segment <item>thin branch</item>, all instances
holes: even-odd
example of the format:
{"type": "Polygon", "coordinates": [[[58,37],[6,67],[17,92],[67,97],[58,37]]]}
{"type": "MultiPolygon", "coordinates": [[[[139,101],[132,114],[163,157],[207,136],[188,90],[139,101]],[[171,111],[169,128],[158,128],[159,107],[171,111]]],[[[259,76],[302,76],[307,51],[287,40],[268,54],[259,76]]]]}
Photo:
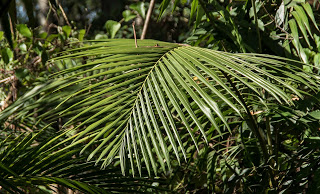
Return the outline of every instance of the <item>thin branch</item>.
{"type": "MultiPolygon", "coordinates": [[[[287,34],[292,35],[284,29],[279,26],[275,21],[275,19],[267,10],[264,5],[263,3],[262,6],[264,10],[272,21],[270,22],[273,23],[274,22],[277,28],[278,28],[283,32],[287,34]]],[[[265,27],[267,25],[266,23],[265,27]]]]}
{"type": "Polygon", "coordinates": [[[87,36],[92,25],[91,22],[88,26],[87,30],[86,28],[86,32],[85,36],[87,36]]]}
{"type": "MultiPolygon", "coordinates": [[[[53,15],[54,15],[58,22],[59,24],[60,22],[60,20],[56,10],[49,1],[49,9],[50,7],[49,11],[52,10],[53,11],[53,15]]],[[[47,31],[49,32],[50,28],[50,25],[52,24],[50,24],[47,31]]]]}
{"type": "Polygon", "coordinates": [[[134,35],[135,43],[135,47],[138,48],[136,35],[135,26],[135,22],[134,20],[132,24],[134,35]]]}
{"type": "Polygon", "coordinates": [[[14,80],[15,76],[11,76],[9,77],[8,77],[4,79],[0,80],[0,84],[1,83],[5,82],[6,83],[10,81],[14,80]]]}
{"type": "Polygon", "coordinates": [[[143,29],[142,34],[140,39],[142,40],[144,39],[147,32],[148,25],[150,20],[153,9],[154,8],[155,0],[151,0],[150,3],[146,18],[143,29]]]}
{"type": "Polygon", "coordinates": [[[66,22],[68,26],[71,26],[65,13],[60,3],[59,4],[59,9],[61,10],[63,17],[66,22]]]}

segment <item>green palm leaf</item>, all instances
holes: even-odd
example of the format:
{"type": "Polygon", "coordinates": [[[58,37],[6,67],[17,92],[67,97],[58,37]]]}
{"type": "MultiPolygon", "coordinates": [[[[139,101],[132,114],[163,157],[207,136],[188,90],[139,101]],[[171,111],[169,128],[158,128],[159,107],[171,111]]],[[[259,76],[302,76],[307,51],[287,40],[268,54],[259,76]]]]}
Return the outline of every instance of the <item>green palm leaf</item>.
{"type": "Polygon", "coordinates": [[[59,61],[63,63],[73,62],[79,65],[56,73],[51,76],[50,84],[44,85],[31,95],[46,93],[31,106],[25,103],[30,99],[30,95],[25,96],[11,108],[1,113],[0,120],[7,117],[14,111],[23,109],[25,113],[15,118],[22,118],[29,114],[34,114],[34,108],[38,106],[39,119],[48,122],[54,121],[58,118],[63,118],[63,127],[73,133],[71,146],[86,142],[80,153],[91,152],[87,160],[93,160],[97,163],[102,162],[103,167],[110,165],[115,157],[119,158],[123,174],[127,166],[127,158],[134,174],[137,168],[139,175],[144,164],[149,174],[153,171],[157,176],[159,164],[162,172],[171,171],[171,159],[174,155],[180,163],[180,158],[187,158],[186,149],[190,142],[198,148],[198,141],[207,141],[209,133],[221,134],[231,130],[228,123],[234,118],[247,119],[253,104],[264,107],[271,102],[292,105],[292,94],[301,98],[306,94],[304,86],[317,91],[317,79],[311,74],[301,73],[302,64],[277,57],[262,55],[257,56],[250,54],[233,54],[200,48],[149,40],[139,42],[139,47],[135,49],[134,40],[108,40],[104,42],[93,41],[90,45],[77,49],[67,51],[61,56],[51,60],[52,66],[59,61]]]}
{"type": "Polygon", "coordinates": [[[0,149],[0,182],[3,190],[12,193],[25,193],[29,192],[36,193],[46,193],[52,189],[56,185],[73,190],[78,190],[87,193],[129,192],[162,191],[168,190],[161,185],[166,185],[163,179],[137,178],[125,177],[121,174],[120,170],[114,167],[102,170],[95,166],[94,162],[86,162],[86,156],[79,157],[75,155],[83,145],[77,145],[65,147],[72,138],[68,138],[65,133],[54,134],[48,138],[42,138],[43,134],[48,134],[48,130],[44,128],[41,132],[36,133],[22,134],[14,138],[15,133],[1,142],[0,149]],[[160,186],[151,186],[151,182],[157,182],[160,186]]]}

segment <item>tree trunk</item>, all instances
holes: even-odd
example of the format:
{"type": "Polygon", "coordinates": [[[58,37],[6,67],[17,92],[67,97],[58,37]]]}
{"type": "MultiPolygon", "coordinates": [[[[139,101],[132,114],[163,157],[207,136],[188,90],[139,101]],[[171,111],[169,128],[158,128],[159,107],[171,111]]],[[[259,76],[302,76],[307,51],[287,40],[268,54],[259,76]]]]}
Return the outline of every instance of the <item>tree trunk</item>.
{"type": "Polygon", "coordinates": [[[48,29],[48,25],[49,25],[47,20],[46,17],[47,19],[48,9],[48,0],[38,0],[39,9],[38,18],[39,23],[43,28],[43,29],[47,31],[48,29]]]}

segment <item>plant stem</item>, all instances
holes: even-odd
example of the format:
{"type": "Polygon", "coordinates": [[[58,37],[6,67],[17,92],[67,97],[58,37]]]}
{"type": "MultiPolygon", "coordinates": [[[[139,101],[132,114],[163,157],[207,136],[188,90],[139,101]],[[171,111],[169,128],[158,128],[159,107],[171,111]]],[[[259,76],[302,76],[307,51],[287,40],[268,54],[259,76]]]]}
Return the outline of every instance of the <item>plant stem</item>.
{"type": "Polygon", "coordinates": [[[256,29],[258,38],[259,48],[259,53],[262,53],[262,47],[260,34],[260,30],[258,24],[257,13],[255,4],[254,0],[251,0],[252,5],[254,13],[254,17],[256,29]]]}
{"type": "MultiPolygon", "coordinates": [[[[228,81],[231,85],[234,91],[235,91],[241,102],[244,106],[246,111],[246,113],[249,119],[247,122],[249,126],[255,135],[257,137],[260,144],[264,159],[266,164],[268,163],[268,161],[270,158],[265,140],[265,136],[263,132],[258,126],[258,125],[255,120],[242,96],[240,92],[230,78],[224,71],[220,70],[224,76],[228,81]]],[[[270,178],[270,183],[272,188],[275,185],[274,180],[274,175],[273,171],[269,168],[268,170],[270,178]]]]}
{"type": "Polygon", "coordinates": [[[135,22],[134,20],[132,24],[134,35],[135,43],[135,47],[138,48],[136,35],[135,26],[135,22]]]}
{"type": "Polygon", "coordinates": [[[64,19],[67,24],[67,25],[71,27],[71,26],[65,13],[59,1],[57,2],[58,4],[58,6],[62,14],[64,19]]]}
{"type": "MultiPolygon", "coordinates": [[[[270,125],[270,119],[267,115],[266,119],[266,123],[267,137],[269,151],[269,155],[273,155],[274,154],[273,150],[272,141],[272,137],[270,125]]],[[[277,174],[276,173],[274,169],[276,168],[277,162],[276,163],[275,159],[271,158],[270,161],[270,165],[271,163],[273,175],[277,174]]]]}
{"type": "Polygon", "coordinates": [[[271,129],[270,126],[270,119],[267,115],[266,119],[266,123],[267,137],[268,144],[269,150],[269,154],[271,155],[273,154],[272,145],[271,129]]]}
{"type": "Polygon", "coordinates": [[[155,2],[155,0],[151,0],[150,3],[146,17],[143,29],[141,36],[140,40],[141,39],[142,41],[145,37],[147,30],[148,26],[151,16],[155,2]]]}
{"type": "Polygon", "coordinates": [[[279,137],[278,135],[279,131],[277,127],[278,126],[274,127],[275,141],[275,149],[274,154],[275,152],[275,160],[276,164],[275,168],[277,168],[278,163],[278,159],[279,153],[278,154],[279,146],[279,137]]]}
{"type": "Polygon", "coordinates": [[[251,127],[253,131],[259,140],[265,160],[268,160],[268,155],[267,147],[265,142],[263,133],[259,128],[253,117],[253,115],[251,114],[249,109],[241,94],[235,85],[227,74],[223,71],[221,71],[225,77],[231,85],[234,91],[235,91],[241,102],[244,106],[246,111],[246,113],[249,119],[249,122],[248,122],[250,129],[251,127]]]}

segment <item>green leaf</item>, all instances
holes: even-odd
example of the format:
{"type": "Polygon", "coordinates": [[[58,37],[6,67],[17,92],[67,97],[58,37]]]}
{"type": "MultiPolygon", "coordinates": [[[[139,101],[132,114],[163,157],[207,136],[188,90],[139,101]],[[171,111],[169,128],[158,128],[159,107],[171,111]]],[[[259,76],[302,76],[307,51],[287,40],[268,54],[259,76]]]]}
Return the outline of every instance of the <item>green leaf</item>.
{"type": "Polygon", "coordinates": [[[105,34],[97,34],[94,39],[96,40],[103,39],[101,40],[105,39],[108,39],[108,36],[105,34]]]}
{"type": "Polygon", "coordinates": [[[108,20],[105,24],[105,29],[106,27],[107,32],[111,39],[114,38],[119,29],[120,29],[121,25],[120,23],[112,20],[108,20]]]}
{"type": "Polygon", "coordinates": [[[85,35],[86,32],[85,29],[81,29],[79,32],[79,33],[78,37],[79,41],[83,41],[83,39],[85,35]]]}
{"type": "Polygon", "coordinates": [[[314,17],[314,15],[311,7],[309,3],[302,3],[302,5],[309,17],[318,31],[319,31],[319,29],[314,17]]]}
{"type": "MultiPolygon", "coordinates": [[[[179,162],[181,157],[188,159],[190,155],[190,150],[202,150],[207,148],[206,142],[212,143],[212,135],[222,138],[234,130],[233,120],[240,123],[246,122],[247,107],[260,110],[266,110],[280,104],[294,105],[292,101],[292,96],[297,96],[302,99],[307,90],[302,91],[296,87],[303,88],[307,87],[318,91],[318,79],[311,73],[302,72],[302,63],[288,59],[263,54],[239,53],[230,53],[201,48],[175,44],[152,40],[141,40],[138,49],[134,45],[134,40],[118,39],[108,39],[104,41],[90,41],[90,45],[85,45],[79,48],[71,49],[52,60],[64,67],[65,63],[77,63],[68,69],[64,69],[50,76],[49,83],[37,86],[19,99],[11,106],[0,112],[0,120],[12,119],[20,121],[28,115],[33,115],[36,108],[40,119],[48,121],[55,121],[59,117],[68,118],[63,124],[66,134],[73,133],[58,146],[50,141],[46,142],[39,152],[50,149],[52,144],[57,148],[63,146],[61,154],[68,149],[76,146],[88,160],[93,160],[93,164],[102,163],[102,168],[107,168],[114,160],[122,168],[120,173],[125,174],[129,168],[133,172],[138,167],[139,174],[148,173],[160,174],[171,168],[175,156],[179,162]],[[34,97],[39,95],[38,101],[34,101],[34,97]],[[15,118],[9,117],[15,113],[15,118]],[[264,94],[268,94],[267,100],[264,94]],[[161,46],[152,46],[157,44],[161,46]]],[[[56,171],[46,164],[52,165],[59,160],[54,155],[28,166],[29,172],[42,166],[44,170],[50,170],[49,175],[56,171]]],[[[221,166],[215,164],[216,154],[212,153],[208,157],[211,161],[209,179],[214,179],[212,172],[218,171],[221,166]]],[[[235,146],[229,149],[229,158],[233,158],[241,151],[239,146],[235,146]]],[[[74,150],[67,154],[73,155],[79,150],[74,150]]],[[[63,183],[72,187],[74,182],[63,183]]]]}
{"type": "Polygon", "coordinates": [[[163,0],[160,5],[159,9],[160,11],[159,15],[158,20],[159,21],[167,7],[169,6],[170,0],[163,0]]]}
{"type": "Polygon", "coordinates": [[[133,14],[130,10],[126,10],[122,12],[122,15],[125,21],[126,22],[127,22],[137,17],[135,16],[137,15],[133,14]]]}
{"type": "MultiPolygon", "coordinates": [[[[22,134],[15,138],[9,137],[0,142],[0,177],[1,191],[7,193],[25,193],[26,190],[33,191],[33,189],[48,192],[52,192],[48,189],[45,189],[48,185],[55,184],[74,190],[80,191],[84,193],[108,193],[113,191],[127,193],[131,191],[137,191],[141,192],[146,191],[155,180],[151,178],[133,178],[129,176],[123,176],[118,168],[111,168],[103,170],[96,166],[91,162],[86,162],[85,157],[81,156],[73,157],[78,151],[79,147],[65,146],[61,149],[61,145],[66,145],[72,139],[65,137],[66,132],[55,134],[49,133],[53,128],[47,130],[48,124],[41,131],[27,134],[22,134]],[[105,180],[106,184],[99,184],[105,180]],[[81,173],[78,172],[81,168],[81,173]]],[[[152,188],[152,190],[160,191],[164,189],[161,186],[156,188],[152,188]]],[[[156,182],[165,183],[162,178],[158,178],[156,182]]],[[[124,143],[121,148],[125,148],[124,143]]]]}
{"type": "Polygon", "coordinates": [[[26,44],[22,43],[24,44],[20,44],[19,47],[19,49],[24,52],[28,51],[27,50],[27,48],[26,44]]]}
{"type": "Polygon", "coordinates": [[[46,39],[48,35],[48,33],[47,32],[43,32],[39,34],[39,37],[43,39],[46,39]]]}
{"type": "Polygon", "coordinates": [[[298,55],[303,61],[303,63],[304,61],[307,65],[308,61],[306,54],[305,54],[301,45],[299,41],[299,36],[298,29],[296,23],[294,19],[290,19],[292,20],[289,20],[289,25],[291,30],[291,34],[293,38],[293,41],[292,42],[294,46],[296,49],[298,55]]]}
{"type": "Polygon", "coordinates": [[[291,13],[294,17],[295,18],[298,25],[309,47],[311,47],[308,37],[306,29],[304,23],[303,25],[302,18],[304,18],[299,15],[301,14],[299,14],[295,11],[291,12],[291,13]]]}
{"type": "Polygon", "coordinates": [[[13,61],[13,53],[10,48],[5,48],[1,49],[1,56],[4,62],[7,64],[13,61]]]}
{"type": "Polygon", "coordinates": [[[168,6],[170,2],[170,0],[163,0],[161,4],[160,5],[159,9],[160,11],[158,19],[159,22],[159,20],[162,16],[165,10],[168,6]]]}
{"type": "Polygon", "coordinates": [[[4,32],[2,31],[0,31],[0,42],[3,38],[4,32]]]}
{"type": "Polygon", "coordinates": [[[259,19],[258,20],[258,26],[262,32],[263,31],[265,30],[263,21],[259,19]]]}
{"type": "Polygon", "coordinates": [[[27,26],[28,25],[22,24],[18,24],[17,27],[18,32],[22,35],[26,37],[30,38],[32,37],[32,33],[31,32],[27,26]]]}
{"type": "Polygon", "coordinates": [[[204,10],[203,9],[199,4],[198,6],[197,13],[195,27],[197,27],[200,23],[202,19],[202,18],[205,14],[204,10]]]}
{"type": "Polygon", "coordinates": [[[313,38],[312,33],[310,27],[308,19],[303,9],[304,8],[302,8],[299,6],[295,6],[294,8],[298,14],[298,15],[300,19],[304,24],[304,25],[309,33],[309,34],[313,40],[313,38]]]}
{"type": "Polygon", "coordinates": [[[71,31],[71,27],[67,25],[66,25],[62,27],[63,32],[67,39],[70,35],[71,31]]]}
{"type": "Polygon", "coordinates": [[[320,53],[317,53],[314,57],[314,63],[315,67],[320,68],[320,53]]]}
{"type": "Polygon", "coordinates": [[[217,156],[216,151],[212,151],[210,152],[209,153],[207,157],[207,185],[208,185],[210,189],[211,186],[212,188],[213,186],[212,191],[215,185],[214,182],[217,172],[216,174],[217,162],[217,156]]]}
{"type": "Polygon", "coordinates": [[[29,77],[29,70],[27,69],[16,69],[15,72],[16,77],[22,82],[23,81],[26,79],[27,80],[29,80],[28,75],[29,77]]]}
{"type": "Polygon", "coordinates": [[[198,0],[193,0],[191,5],[190,18],[190,22],[189,22],[190,24],[192,20],[193,22],[193,19],[195,16],[198,6],[198,0]]]}
{"type": "Polygon", "coordinates": [[[59,36],[58,34],[51,34],[47,37],[47,41],[50,42],[56,38],[60,37],[59,36]]]}
{"type": "Polygon", "coordinates": [[[143,2],[139,2],[135,4],[132,4],[128,7],[138,12],[141,17],[144,18],[145,18],[146,11],[145,7],[145,3],[143,2]]]}
{"type": "Polygon", "coordinates": [[[320,37],[316,34],[314,34],[314,38],[316,45],[317,48],[319,53],[320,53],[320,37]]]}
{"type": "Polygon", "coordinates": [[[279,8],[276,13],[275,17],[275,21],[278,26],[280,26],[284,23],[286,14],[286,9],[284,4],[285,2],[283,1],[279,7],[279,8]]]}
{"type": "Polygon", "coordinates": [[[309,113],[309,115],[318,120],[320,120],[320,111],[318,110],[314,111],[313,111],[309,113]]]}
{"type": "MultiPolygon", "coordinates": [[[[255,2],[256,10],[257,14],[258,13],[260,9],[263,4],[263,2],[257,0],[253,1],[255,2]]],[[[252,6],[249,11],[249,14],[250,18],[254,18],[254,11],[253,6],[252,6]]]]}

